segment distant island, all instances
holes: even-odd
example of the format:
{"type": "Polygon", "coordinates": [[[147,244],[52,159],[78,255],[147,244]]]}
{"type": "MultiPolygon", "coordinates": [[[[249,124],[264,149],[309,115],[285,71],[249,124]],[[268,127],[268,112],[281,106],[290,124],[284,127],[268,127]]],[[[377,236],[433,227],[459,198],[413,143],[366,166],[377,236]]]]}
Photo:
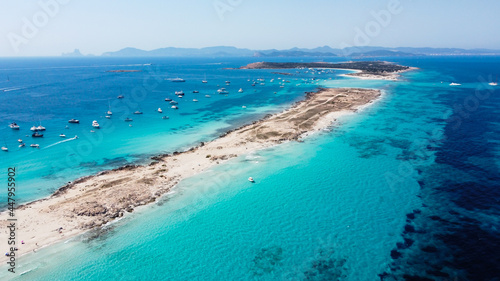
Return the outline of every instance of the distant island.
{"type": "MultiPolygon", "coordinates": [[[[257,50],[227,46],[213,46],[215,47],[195,48],[180,48],[172,47],[160,48],[152,50],[145,50],[129,47],[116,51],[102,53],[102,57],[319,57],[323,58],[334,57],[366,58],[377,57],[398,57],[421,56],[443,56],[478,55],[500,55],[500,50],[482,49],[439,48],[435,48],[397,47],[396,48],[372,46],[356,46],[341,48],[334,48],[327,46],[312,48],[294,48],[282,50],[275,49],[257,50]]],[[[92,55],[84,55],[77,49],[70,53],[61,54],[65,57],[83,57],[92,55]]]]}
{"type": "Polygon", "coordinates": [[[383,61],[361,61],[359,62],[347,62],[339,63],[317,62],[311,62],[307,63],[299,62],[260,62],[252,63],[241,67],[238,69],[286,69],[321,68],[337,69],[358,70],[354,73],[346,74],[346,76],[352,76],[360,78],[395,80],[400,76],[398,74],[402,72],[415,69],[411,67],[399,65],[383,61]]]}

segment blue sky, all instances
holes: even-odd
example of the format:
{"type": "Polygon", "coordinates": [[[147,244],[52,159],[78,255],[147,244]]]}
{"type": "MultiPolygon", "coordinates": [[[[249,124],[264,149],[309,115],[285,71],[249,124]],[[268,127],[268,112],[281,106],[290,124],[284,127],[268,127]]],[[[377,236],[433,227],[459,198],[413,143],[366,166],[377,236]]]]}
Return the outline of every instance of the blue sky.
{"type": "Polygon", "coordinates": [[[22,1],[0,0],[0,56],[53,56],[79,48],[82,53],[99,55],[107,51],[115,51],[128,46],[148,50],[164,47],[202,47],[223,45],[255,49],[286,49],[294,47],[310,48],[327,45],[333,47],[365,45],[377,46],[487,48],[500,49],[500,36],[498,36],[500,1],[494,0],[473,1],[469,0],[441,1],[419,0],[313,0],[309,1],[291,0],[186,0],[177,1],[87,0],[26,0],[22,1]],[[40,3],[46,3],[46,8],[40,3]]]}

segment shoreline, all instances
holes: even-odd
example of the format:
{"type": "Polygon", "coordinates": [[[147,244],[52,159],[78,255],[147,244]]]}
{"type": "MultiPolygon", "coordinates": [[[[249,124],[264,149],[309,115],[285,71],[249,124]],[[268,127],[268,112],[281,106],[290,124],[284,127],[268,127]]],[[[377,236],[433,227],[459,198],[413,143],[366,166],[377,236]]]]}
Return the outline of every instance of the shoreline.
{"type": "MultiPolygon", "coordinates": [[[[20,218],[18,222],[18,242],[22,240],[27,244],[18,245],[17,257],[74,237],[93,229],[97,229],[122,217],[127,213],[133,212],[135,208],[152,204],[169,192],[182,180],[207,170],[223,161],[289,141],[297,141],[309,134],[329,127],[340,116],[353,113],[381,98],[381,90],[348,88],[321,88],[316,92],[306,93],[305,98],[295,103],[289,108],[277,114],[267,115],[262,119],[229,131],[209,142],[200,144],[185,151],[151,157],[153,161],[148,166],[128,165],[80,178],[60,188],[51,196],[19,206],[16,210],[16,217],[20,218]]],[[[5,230],[7,225],[8,211],[0,212],[0,222],[5,230]]],[[[8,258],[3,256],[4,262],[8,258]]]]}
{"type": "Polygon", "coordinates": [[[397,71],[385,74],[376,74],[368,73],[364,71],[355,69],[341,69],[344,70],[353,71],[353,73],[341,74],[338,76],[347,77],[352,77],[364,80],[379,80],[398,81],[401,76],[400,74],[406,72],[411,71],[419,69],[415,67],[409,67],[408,69],[402,70],[397,71]]]}

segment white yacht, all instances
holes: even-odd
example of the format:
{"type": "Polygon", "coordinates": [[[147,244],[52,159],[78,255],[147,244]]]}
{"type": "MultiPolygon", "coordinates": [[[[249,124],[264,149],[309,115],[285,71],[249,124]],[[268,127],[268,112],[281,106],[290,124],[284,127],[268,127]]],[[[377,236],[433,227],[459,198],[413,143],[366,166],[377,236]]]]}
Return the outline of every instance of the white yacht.
{"type": "Polygon", "coordinates": [[[243,89],[241,87],[238,92],[241,93],[243,93],[243,89]]]}
{"type": "Polygon", "coordinates": [[[24,141],[22,139],[18,139],[18,142],[21,143],[24,141]]]}
{"type": "Polygon", "coordinates": [[[496,82],[490,82],[489,85],[492,86],[496,86],[499,84],[496,82]]]}
{"type": "Polygon", "coordinates": [[[14,130],[19,130],[20,128],[21,127],[14,122],[10,124],[9,127],[14,130]]]}
{"type": "Polygon", "coordinates": [[[95,119],[92,123],[92,127],[97,128],[97,129],[101,127],[100,126],[99,124],[95,119]]]}
{"type": "Polygon", "coordinates": [[[193,102],[198,102],[198,100],[197,99],[193,99],[193,102]]]}
{"type": "Polygon", "coordinates": [[[178,107],[174,105],[170,108],[174,109],[178,109],[178,107]]]}
{"type": "Polygon", "coordinates": [[[251,177],[249,177],[248,180],[253,183],[256,181],[251,177]]]}
{"type": "Polygon", "coordinates": [[[161,113],[163,112],[161,108],[157,108],[159,109],[157,110],[160,114],[161,113]]]}
{"type": "Polygon", "coordinates": [[[462,84],[456,83],[452,82],[454,83],[450,83],[450,86],[459,86],[462,84]]]}
{"type": "Polygon", "coordinates": [[[58,135],[63,138],[66,138],[66,136],[67,135],[63,134],[58,135]]]}
{"type": "Polygon", "coordinates": [[[216,91],[220,94],[228,94],[229,93],[225,88],[221,88],[216,91]]]}
{"type": "Polygon", "coordinates": [[[6,146],[2,146],[1,149],[2,151],[6,151],[7,153],[8,149],[6,146]]]}
{"type": "Polygon", "coordinates": [[[39,144],[31,144],[30,147],[37,148],[39,148],[39,144]]]}
{"type": "Polygon", "coordinates": [[[182,96],[186,94],[182,91],[175,91],[175,95],[180,96],[178,95],[182,95],[182,96]]]}

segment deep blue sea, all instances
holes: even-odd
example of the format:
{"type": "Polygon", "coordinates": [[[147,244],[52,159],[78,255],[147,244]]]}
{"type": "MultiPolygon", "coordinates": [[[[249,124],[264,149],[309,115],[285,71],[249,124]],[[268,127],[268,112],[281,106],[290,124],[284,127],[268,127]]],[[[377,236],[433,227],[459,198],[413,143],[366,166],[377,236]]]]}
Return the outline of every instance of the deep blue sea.
{"type": "MultiPolygon", "coordinates": [[[[202,141],[208,141],[229,130],[282,110],[304,97],[304,93],[320,87],[349,87],[376,88],[384,91],[383,98],[368,108],[342,118],[330,129],[310,136],[300,143],[294,142],[240,156],[184,181],[155,205],[144,207],[104,228],[44,249],[18,259],[18,274],[7,273],[7,267],[0,267],[1,279],[29,280],[500,280],[500,170],[500,87],[488,85],[500,75],[500,57],[420,57],[383,59],[420,68],[404,74],[401,81],[374,81],[338,76],[348,71],[338,70],[326,73],[286,70],[294,76],[284,76],[269,70],[228,70],[259,60],[255,58],[160,59],[156,58],[48,58],[0,59],[0,146],[8,146],[9,152],[0,151],[1,179],[5,183],[7,167],[17,167],[19,188],[15,198],[23,203],[48,196],[67,181],[130,163],[147,163],[152,155],[184,150],[202,141]],[[29,127],[41,125],[47,128],[43,138],[33,139],[29,127]],[[175,111],[164,98],[177,100],[179,109],[175,111]],[[120,69],[137,70],[142,72],[116,73],[107,71],[120,69]],[[16,132],[7,126],[13,121],[22,128],[16,132]],[[215,92],[222,86],[230,92],[227,96],[215,92]],[[102,125],[91,133],[93,119],[102,125]],[[185,79],[185,83],[174,83],[169,80],[178,77],[185,79]],[[80,124],[68,124],[70,118],[80,119],[80,124]],[[246,179],[250,175],[257,180],[252,186],[246,179]],[[175,97],[174,92],[183,90],[184,98],[175,97]],[[105,118],[107,110],[114,112],[110,119],[105,118]],[[33,143],[40,144],[39,150],[28,146],[33,143]],[[27,147],[18,148],[20,138],[27,147]]],[[[269,58],[270,61],[288,61],[292,58],[269,58]]],[[[1,192],[0,201],[6,202],[6,192],[1,192]]]]}

